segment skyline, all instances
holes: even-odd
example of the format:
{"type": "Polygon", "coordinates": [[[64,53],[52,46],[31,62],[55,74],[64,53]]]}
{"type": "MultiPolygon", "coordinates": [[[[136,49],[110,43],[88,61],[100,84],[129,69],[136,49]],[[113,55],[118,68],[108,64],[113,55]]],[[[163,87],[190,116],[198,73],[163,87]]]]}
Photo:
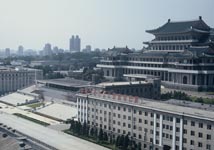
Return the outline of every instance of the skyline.
{"type": "Polygon", "coordinates": [[[189,20],[196,19],[201,15],[203,19],[210,27],[214,27],[214,21],[212,18],[212,6],[214,5],[214,1],[210,0],[206,0],[205,4],[203,0],[198,1],[190,0],[188,2],[184,0],[174,1],[167,0],[164,2],[152,0],[136,0],[132,1],[128,0],[120,0],[114,1],[112,0],[101,2],[97,0],[86,1],[82,0],[57,0],[53,1],[49,0],[44,1],[40,0],[35,1],[23,0],[19,0],[18,2],[11,0],[1,0],[0,11],[1,22],[0,35],[0,49],[10,48],[13,49],[17,49],[19,45],[23,45],[27,49],[34,49],[41,50],[44,46],[46,42],[64,49],[69,49],[69,40],[72,35],[79,35],[82,41],[82,48],[89,44],[94,48],[112,48],[113,46],[122,47],[127,46],[131,48],[141,49],[143,46],[142,42],[150,40],[155,37],[145,32],[145,30],[154,29],[167,22],[169,18],[173,21],[189,20]],[[189,7],[193,4],[194,2],[194,7],[189,7]]]}

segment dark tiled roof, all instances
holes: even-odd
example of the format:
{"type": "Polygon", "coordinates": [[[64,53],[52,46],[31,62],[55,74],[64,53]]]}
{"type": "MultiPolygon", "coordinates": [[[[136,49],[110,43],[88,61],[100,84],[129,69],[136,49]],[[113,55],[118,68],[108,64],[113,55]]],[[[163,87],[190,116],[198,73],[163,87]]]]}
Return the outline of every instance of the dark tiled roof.
{"type": "Polygon", "coordinates": [[[203,56],[206,54],[206,55],[210,55],[214,56],[214,49],[210,48],[212,47],[206,46],[202,46],[204,47],[192,47],[188,48],[188,52],[189,50],[193,55],[198,57],[203,56]]]}
{"type": "Polygon", "coordinates": [[[134,52],[132,51],[127,47],[121,48],[115,47],[111,49],[108,49],[107,54],[109,56],[115,56],[122,55],[132,53],[134,52]]]}
{"type": "Polygon", "coordinates": [[[146,57],[163,57],[167,55],[168,53],[169,52],[161,51],[154,51],[146,50],[148,51],[144,51],[141,55],[141,56],[146,57]]]}
{"type": "Polygon", "coordinates": [[[152,30],[147,30],[148,33],[157,34],[161,34],[174,33],[178,33],[182,32],[181,33],[190,31],[201,32],[206,32],[210,30],[210,27],[201,19],[193,21],[172,22],[169,20],[167,23],[160,27],[156,29],[152,30]]]}

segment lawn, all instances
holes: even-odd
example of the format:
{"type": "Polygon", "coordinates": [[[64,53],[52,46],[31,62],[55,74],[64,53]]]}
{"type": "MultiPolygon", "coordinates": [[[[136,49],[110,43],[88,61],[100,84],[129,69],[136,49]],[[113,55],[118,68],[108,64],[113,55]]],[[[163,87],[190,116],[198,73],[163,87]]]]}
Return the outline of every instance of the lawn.
{"type": "Polygon", "coordinates": [[[12,114],[19,117],[20,117],[33,122],[41,125],[46,126],[51,125],[47,123],[33,118],[29,117],[28,116],[17,113],[12,114]]]}
{"type": "Polygon", "coordinates": [[[42,106],[44,103],[42,102],[38,102],[40,103],[35,103],[27,105],[26,106],[36,109],[35,108],[42,106]]]}

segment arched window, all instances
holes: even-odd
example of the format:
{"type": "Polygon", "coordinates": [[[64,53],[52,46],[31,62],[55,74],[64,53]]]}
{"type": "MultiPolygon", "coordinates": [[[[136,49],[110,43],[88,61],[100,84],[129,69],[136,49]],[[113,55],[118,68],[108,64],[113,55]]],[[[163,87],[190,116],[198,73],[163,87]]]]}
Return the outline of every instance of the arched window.
{"type": "Polygon", "coordinates": [[[185,75],[183,78],[183,84],[187,84],[187,77],[185,75]]]}

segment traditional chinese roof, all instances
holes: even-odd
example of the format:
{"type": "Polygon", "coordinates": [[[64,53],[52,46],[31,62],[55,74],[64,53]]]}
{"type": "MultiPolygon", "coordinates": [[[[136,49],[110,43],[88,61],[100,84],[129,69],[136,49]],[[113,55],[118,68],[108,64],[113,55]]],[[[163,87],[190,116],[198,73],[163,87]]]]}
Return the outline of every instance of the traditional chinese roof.
{"type": "Polygon", "coordinates": [[[132,51],[126,46],[127,47],[122,48],[124,47],[113,47],[112,49],[108,49],[107,54],[109,56],[115,56],[122,55],[126,55],[130,53],[133,53],[133,51],[132,51]]]}
{"type": "Polygon", "coordinates": [[[191,46],[193,47],[188,48],[188,52],[189,50],[194,56],[199,57],[206,56],[210,56],[214,57],[214,49],[212,47],[208,46],[200,46],[202,47],[196,46],[197,47],[191,46]]]}
{"type": "Polygon", "coordinates": [[[156,29],[151,30],[147,30],[146,32],[154,34],[163,34],[180,33],[191,32],[192,30],[192,32],[209,33],[210,29],[210,27],[203,21],[201,17],[199,17],[199,20],[187,21],[174,22],[170,21],[170,18],[167,23],[166,23],[162,26],[156,29]]]}

